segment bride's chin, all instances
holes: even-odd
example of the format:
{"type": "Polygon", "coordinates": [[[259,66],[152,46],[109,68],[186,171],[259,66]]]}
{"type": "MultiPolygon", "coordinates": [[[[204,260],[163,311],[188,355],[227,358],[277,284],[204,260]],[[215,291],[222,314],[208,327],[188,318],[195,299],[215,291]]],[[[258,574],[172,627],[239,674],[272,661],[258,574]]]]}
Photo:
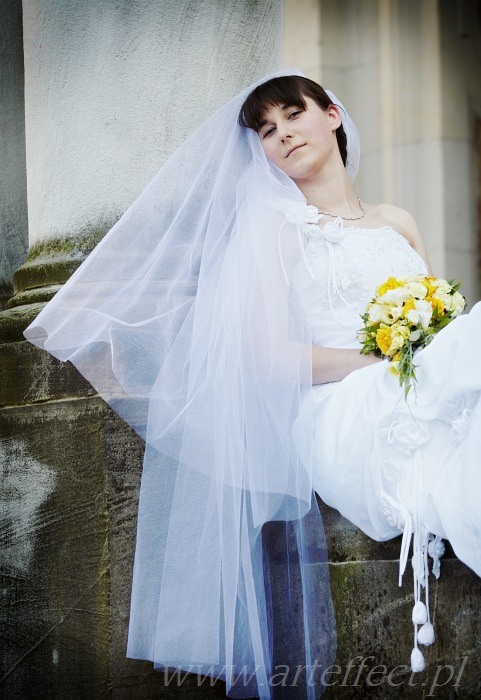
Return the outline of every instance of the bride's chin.
{"type": "Polygon", "coordinates": [[[320,168],[311,164],[306,164],[304,167],[290,168],[290,172],[286,172],[293,181],[297,183],[300,182],[306,182],[317,178],[321,172],[320,168]]]}

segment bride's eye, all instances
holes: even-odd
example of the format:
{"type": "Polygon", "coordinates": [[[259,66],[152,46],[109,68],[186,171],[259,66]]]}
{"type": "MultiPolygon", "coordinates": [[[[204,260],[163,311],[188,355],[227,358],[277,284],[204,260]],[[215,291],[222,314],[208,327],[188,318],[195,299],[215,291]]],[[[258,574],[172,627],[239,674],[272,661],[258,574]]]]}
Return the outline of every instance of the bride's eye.
{"type": "Polygon", "coordinates": [[[300,109],[296,109],[289,113],[289,118],[294,118],[301,113],[302,113],[303,110],[300,109]]]}
{"type": "Polygon", "coordinates": [[[275,128],[276,127],[270,127],[270,128],[266,130],[263,134],[263,138],[265,138],[271,135],[273,132],[275,128]]]}

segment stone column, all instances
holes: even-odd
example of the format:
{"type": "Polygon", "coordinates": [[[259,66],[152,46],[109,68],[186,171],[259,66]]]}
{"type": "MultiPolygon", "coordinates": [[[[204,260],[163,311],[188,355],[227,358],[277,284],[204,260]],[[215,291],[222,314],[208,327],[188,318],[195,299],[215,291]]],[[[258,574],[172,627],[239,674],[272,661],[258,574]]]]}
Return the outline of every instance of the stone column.
{"type": "MultiPolygon", "coordinates": [[[[140,2],[121,0],[66,2],[62,0],[27,0],[23,9],[25,81],[26,149],[28,184],[29,249],[27,260],[14,276],[15,292],[0,317],[0,415],[4,557],[5,597],[1,624],[10,645],[4,654],[6,698],[42,697],[83,698],[172,696],[173,688],[164,689],[164,676],[153,672],[151,664],[125,659],[130,587],[142,453],[142,442],[103,404],[76,371],[23,341],[22,330],[143,188],[173,149],[221,104],[258,77],[282,66],[283,0],[254,0],[250,2],[151,0],[140,2]]],[[[178,697],[224,697],[224,685],[197,687],[195,678],[183,682],[178,697]]]]}
{"type": "Polygon", "coordinates": [[[450,277],[463,280],[463,290],[470,305],[481,298],[479,275],[481,256],[481,240],[478,233],[481,228],[481,210],[476,208],[476,188],[480,188],[475,176],[476,140],[475,120],[481,120],[481,26],[479,12],[479,4],[470,0],[459,0],[456,4],[443,0],[439,3],[441,52],[443,143],[445,197],[442,203],[446,228],[446,268],[450,277]]]}
{"type": "Polygon", "coordinates": [[[25,141],[24,118],[24,86],[21,0],[4,0],[0,17],[0,147],[2,161],[0,172],[0,310],[12,293],[12,273],[21,265],[26,255],[28,246],[26,190],[25,141]]]}
{"type": "Polygon", "coordinates": [[[356,185],[367,202],[389,202],[405,208],[412,212],[422,232],[431,255],[431,262],[438,275],[445,274],[445,223],[442,203],[444,196],[443,168],[441,55],[437,4],[435,0],[399,2],[395,0],[349,0],[339,3],[334,0],[322,0],[321,5],[323,63],[322,68],[323,80],[335,90],[348,107],[361,135],[361,166],[356,185]]]}

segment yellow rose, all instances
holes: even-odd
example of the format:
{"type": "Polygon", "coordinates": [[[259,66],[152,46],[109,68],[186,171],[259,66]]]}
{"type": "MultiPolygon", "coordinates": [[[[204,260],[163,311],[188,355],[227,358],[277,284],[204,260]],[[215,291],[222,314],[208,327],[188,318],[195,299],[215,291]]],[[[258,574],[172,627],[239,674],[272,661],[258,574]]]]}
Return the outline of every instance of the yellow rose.
{"type": "Polygon", "coordinates": [[[428,296],[432,296],[435,292],[436,291],[437,287],[433,285],[433,282],[437,279],[434,277],[425,277],[423,281],[426,287],[428,296]]]}
{"type": "Polygon", "coordinates": [[[403,347],[410,334],[410,330],[407,326],[397,323],[392,326],[391,339],[392,337],[390,350],[393,351],[398,350],[403,347]]]}
{"type": "Polygon", "coordinates": [[[435,298],[431,298],[430,301],[431,304],[433,309],[433,313],[437,308],[437,312],[439,316],[443,314],[445,310],[445,308],[443,302],[439,299],[435,298]]]}
{"type": "Polygon", "coordinates": [[[377,344],[383,355],[387,355],[391,346],[391,328],[387,326],[383,325],[376,331],[376,340],[377,344]]]}
{"type": "Polygon", "coordinates": [[[381,296],[387,292],[388,290],[392,290],[402,286],[402,283],[394,277],[390,276],[387,281],[380,286],[377,290],[376,295],[381,296]]]}
{"type": "Polygon", "coordinates": [[[403,313],[404,317],[407,317],[408,313],[415,307],[415,301],[412,297],[404,303],[403,308],[403,313]]]}
{"type": "Polygon", "coordinates": [[[400,374],[399,365],[400,367],[400,362],[402,359],[402,353],[398,351],[394,355],[390,364],[389,368],[388,368],[391,373],[395,375],[399,375],[400,374]]]}

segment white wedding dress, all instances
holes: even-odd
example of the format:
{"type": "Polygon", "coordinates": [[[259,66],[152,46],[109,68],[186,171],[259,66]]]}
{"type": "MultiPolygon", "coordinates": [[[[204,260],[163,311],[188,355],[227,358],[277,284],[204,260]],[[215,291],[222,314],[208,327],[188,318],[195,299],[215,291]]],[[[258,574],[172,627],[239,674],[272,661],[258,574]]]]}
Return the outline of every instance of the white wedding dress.
{"type": "MultiPolygon", "coordinates": [[[[449,540],[457,556],[481,576],[481,354],[481,306],[479,302],[470,313],[457,318],[437,335],[429,346],[415,355],[417,384],[406,401],[397,377],[388,371],[389,362],[383,361],[353,372],[342,381],[315,386],[305,399],[293,431],[295,442],[303,455],[313,449],[314,487],[321,498],[375,540],[384,541],[403,533],[400,561],[400,578],[406,565],[410,542],[413,535],[416,612],[419,624],[428,623],[419,631],[412,658],[413,670],[422,670],[424,663],[417,642],[431,643],[433,630],[426,610],[420,600],[421,589],[428,582],[428,553],[433,559],[433,573],[439,577],[439,559],[444,549],[441,537],[449,540]],[[309,434],[307,415],[314,413],[314,435],[309,434]]],[[[305,315],[312,325],[315,342],[320,346],[342,348],[361,348],[355,333],[363,324],[360,317],[378,285],[392,275],[427,274],[426,265],[401,234],[389,227],[373,229],[342,225],[341,218],[320,228],[311,227],[305,258],[294,270],[293,286],[305,315]]]]}

